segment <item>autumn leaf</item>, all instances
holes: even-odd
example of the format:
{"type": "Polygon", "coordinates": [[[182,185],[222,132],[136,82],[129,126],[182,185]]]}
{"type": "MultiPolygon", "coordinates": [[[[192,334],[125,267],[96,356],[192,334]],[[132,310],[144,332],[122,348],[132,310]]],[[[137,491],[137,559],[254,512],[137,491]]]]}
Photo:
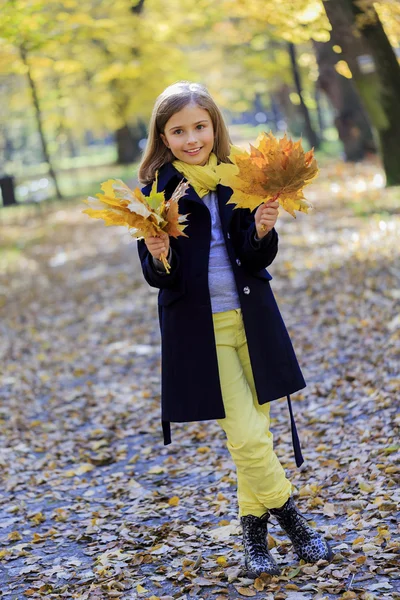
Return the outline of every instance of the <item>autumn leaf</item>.
{"type": "Polygon", "coordinates": [[[304,153],[301,141],[295,142],[285,136],[278,141],[272,133],[261,132],[257,138],[255,147],[250,144],[250,153],[234,146],[231,147],[231,153],[229,157],[233,164],[221,163],[217,168],[221,184],[232,188],[233,193],[228,203],[236,204],[235,208],[248,208],[252,211],[261,204],[269,201],[278,200],[281,206],[295,218],[295,210],[307,213],[311,205],[304,199],[303,190],[318,174],[318,169],[313,149],[304,153]]]}
{"type": "Polygon", "coordinates": [[[136,589],[136,590],[139,594],[146,593],[148,590],[139,584],[137,584],[136,589]]]}
{"type": "Polygon", "coordinates": [[[42,512],[40,512],[28,517],[37,525],[38,525],[44,521],[46,520],[46,519],[42,512]]]}
{"type": "Polygon", "coordinates": [[[335,505],[332,503],[326,502],[323,508],[323,514],[324,514],[330,517],[334,517],[335,515],[335,505]]]}
{"type": "MultiPolygon", "coordinates": [[[[96,198],[90,197],[82,201],[90,207],[81,211],[94,219],[103,219],[106,226],[127,226],[131,236],[140,239],[152,236],[158,236],[162,231],[173,237],[186,236],[184,230],[187,215],[180,215],[178,209],[178,201],[185,193],[189,183],[181,181],[169,201],[165,200],[164,192],[157,192],[158,170],[149,195],[145,196],[138,187],[132,190],[120,179],[108,180],[101,184],[102,194],[97,194],[96,198]]],[[[167,272],[170,273],[170,267],[163,253],[160,258],[167,272]]]]}
{"type": "Polygon", "coordinates": [[[179,497],[177,496],[173,496],[168,500],[168,504],[171,506],[178,506],[179,504],[179,497]]]}
{"type": "Polygon", "coordinates": [[[367,559],[368,558],[364,555],[361,555],[355,559],[355,563],[360,565],[364,564],[367,559]]]}
{"type": "Polygon", "coordinates": [[[93,464],[89,463],[83,463],[76,467],[76,468],[65,471],[64,476],[68,477],[72,477],[86,473],[94,469],[95,468],[93,464]]]}
{"type": "Polygon", "coordinates": [[[209,452],[210,450],[210,448],[206,446],[201,447],[197,448],[197,452],[200,453],[204,454],[209,452]]]}
{"type": "Polygon", "coordinates": [[[256,596],[257,592],[256,591],[249,588],[239,587],[235,590],[242,596],[251,597],[256,596]]]}

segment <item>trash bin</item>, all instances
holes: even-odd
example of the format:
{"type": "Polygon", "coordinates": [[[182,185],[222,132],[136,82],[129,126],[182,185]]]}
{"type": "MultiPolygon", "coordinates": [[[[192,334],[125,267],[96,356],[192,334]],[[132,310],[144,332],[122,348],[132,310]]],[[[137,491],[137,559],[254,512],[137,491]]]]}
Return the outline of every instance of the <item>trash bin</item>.
{"type": "Polygon", "coordinates": [[[3,202],[3,206],[9,206],[15,204],[17,204],[15,196],[14,177],[5,175],[0,177],[0,186],[3,202]]]}

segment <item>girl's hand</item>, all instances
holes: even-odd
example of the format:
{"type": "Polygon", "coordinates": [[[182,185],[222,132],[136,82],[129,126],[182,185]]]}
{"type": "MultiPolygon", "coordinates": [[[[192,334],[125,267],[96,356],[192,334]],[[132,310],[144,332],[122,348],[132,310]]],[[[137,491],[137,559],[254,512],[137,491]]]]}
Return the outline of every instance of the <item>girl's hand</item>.
{"type": "Polygon", "coordinates": [[[278,200],[274,200],[276,201],[264,203],[259,206],[255,214],[255,221],[258,239],[264,238],[274,226],[277,220],[279,212],[278,210],[279,204],[278,200]],[[263,225],[265,229],[262,228],[263,225]]]}
{"type": "Polygon", "coordinates": [[[145,239],[144,242],[152,256],[157,259],[160,259],[161,254],[168,255],[170,245],[169,236],[166,232],[161,232],[159,236],[152,236],[145,239]]]}

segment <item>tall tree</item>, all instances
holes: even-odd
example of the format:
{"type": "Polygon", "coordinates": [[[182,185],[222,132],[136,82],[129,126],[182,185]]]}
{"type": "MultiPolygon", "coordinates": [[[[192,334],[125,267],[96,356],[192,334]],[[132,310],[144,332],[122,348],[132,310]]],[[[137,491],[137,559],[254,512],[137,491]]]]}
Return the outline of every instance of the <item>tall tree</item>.
{"type": "Polygon", "coordinates": [[[400,185],[400,121],[398,117],[398,108],[400,104],[400,67],[393,49],[371,0],[325,0],[324,5],[335,34],[342,40],[343,55],[350,68],[354,81],[370,119],[377,133],[377,140],[385,171],[388,186],[400,185]],[[364,53],[367,47],[368,53],[364,53]]]}
{"type": "Polygon", "coordinates": [[[296,58],[296,51],[295,46],[292,42],[288,42],[288,47],[294,81],[297,93],[300,99],[300,106],[304,121],[305,129],[305,134],[311,147],[319,148],[320,144],[320,141],[313,127],[308,108],[304,100],[303,91],[299,70],[296,58]]]}
{"type": "MultiPolygon", "coordinates": [[[[50,24],[48,20],[48,13],[37,14],[44,6],[38,1],[27,4],[25,1],[24,6],[17,6],[13,0],[5,0],[2,7],[2,24],[1,37],[14,52],[15,59],[22,63],[22,71],[26,76],[31,94],[32,102],[44,159],[48,165],[49,173],[54,182],[57,198],[62,197],[52,162],[44,129],[44,121],[38,89],[34,74],[35,53],[42,50],[50,38],[56,37],[54,28],[50,28],[50,24]],[[48,25],[51,31],[42,36],[41,29],[42,25],[48,25]]],[[[13,62],[9,58],[9,65],[13,67],[13,62]]]]}
{"type": "Polygon", "coordinates": [[[314,42],[315,55],[317,59],[319,71],[317,86],[328,98],[335,112],[334,121],[340,139],[343,145],[346,161],[358,161],[363,159],[367,151],[376,151],[369,119],[363,106],[352,78],[338,72],[335,67],[339,60],[339,55],[334,51],[333,34],[328,42],[314,42]]]}
{"type": "Polygon", "coordinates": [[[33,76],[29,60],[29,55],[24,43],[19,48],[21,59],[26,69],[26,73],[31,91],[32,95],[32,99],[35,111],[37,126],[41,142],[42,150],[45,160],[48,165],[49,173],[54,183],[57,198],[61,199],[62,195],[59,187],[57,177],[52,162],[48,148],[48,146],[43,126],[43,118],[36,83],[33,76]]]}

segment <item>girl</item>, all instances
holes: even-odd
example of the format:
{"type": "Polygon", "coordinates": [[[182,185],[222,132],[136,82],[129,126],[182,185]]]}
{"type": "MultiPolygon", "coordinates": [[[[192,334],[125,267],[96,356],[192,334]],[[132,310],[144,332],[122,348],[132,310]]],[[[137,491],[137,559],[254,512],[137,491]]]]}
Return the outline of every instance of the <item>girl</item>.
{"type": "Polygon", "coordinates": [[[284,396],[288,398],[297,466],[303,463],[289,396],[306,385],[269,283],[272,278],[266,269],[276,257],[278,246],[278,235],[274,227],[278,216],[278,202],[263,204],[251,213],[248,209],[235,209],[228,203],[232,190],[219,184],[215,166],[221,162],[229,162],[230,144],[229,134],[220,111],[204,86],[183,81],[170,86],[157,98],[150,122],[148,142],[139,169],[139,180],[146,186],[141,190],[148,195],[158,169],[158,188],[168,199],[184,177],[190,184],[185,196],[179,200],[179,213],[188,214],[187,237],[170,238],[167,234],[138,241],[138,250],[144,276],[149,285],[159,289],[158,304],[162,351],[162,425],[165,445],[171,443],[170,423],[216,419],[226,434],[227,447],[237,468],[239,517],[242,526],[246,571],[251,578],[263,573],[280,574],[280,569],[267,549],[267,521],[273,515],[291,540],[298,556],[308,562],[331,559],[331,551],[325,540],[311,527],[299,512],[291,495],[292,486],[274,452],[269,413],[270,401],[284,396]],[[172,269],[167,274],[159,258],[164,251],[172,269]]]}

